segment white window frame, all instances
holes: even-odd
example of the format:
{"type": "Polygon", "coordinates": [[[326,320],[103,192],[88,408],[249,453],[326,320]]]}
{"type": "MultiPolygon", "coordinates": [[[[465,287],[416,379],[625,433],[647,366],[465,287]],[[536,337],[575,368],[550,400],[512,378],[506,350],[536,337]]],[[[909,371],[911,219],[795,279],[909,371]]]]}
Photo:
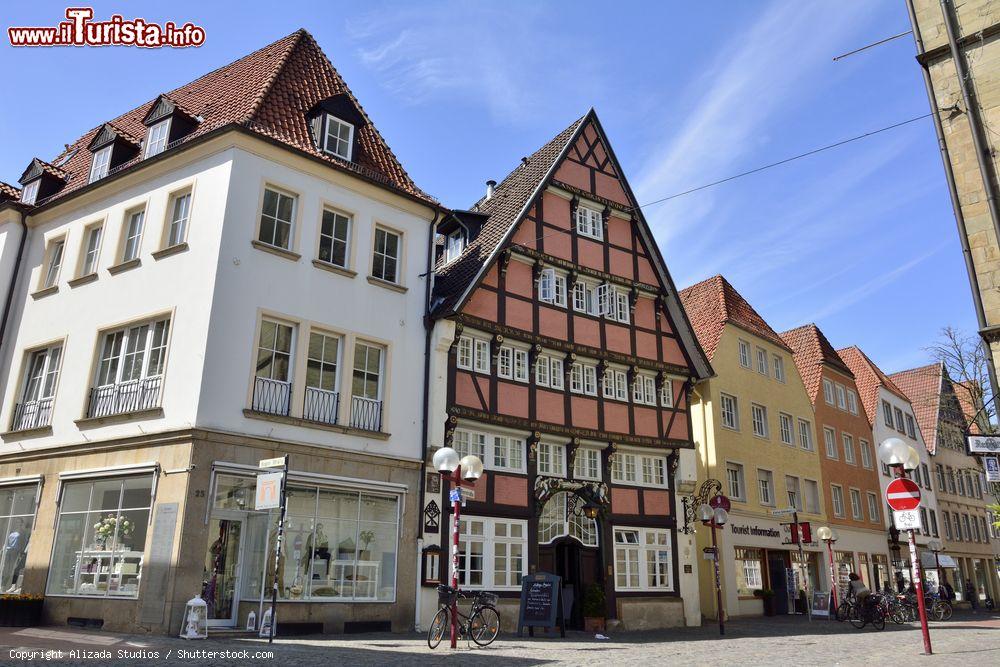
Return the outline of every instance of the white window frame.
{"type": "Polygon", "coordinates": [[[144,158],[148,158],[156,155],[164,151],[169,141],[169,135],[171,120],[172,119],[168,118],[156,123],[148,128],[147,137],[145,144],[144,158]]]}
{"type": "Polygon", "coordinates": [[[775,505],[773,473],[771,470],[763,469],[758,468],[757,472],[758,488],[758,493],[760,504],[766,506],[770,507],[775,505]]]}
{"type": "Polygon", "coordinates": [[[586,204],[580,203],[576,206],[575,217],[575,224],[578,234],[603,242],[603,212],[586,204]]]}
{"type": "Polygon", "coordinates": [[[612,482],[619,485],[637,486],[645,488],[668,488],[669,478],[667,470],[667,460],[665,456],[620,450],[614,454],[611,478],[612,482]]]}
{"type": "Polygon", "coordinates": [[[805,451],[813,451],[814,449],[813,442],[811,436],[811,423],[810,421],[800,418],[798,420],[798,428],[799,446],[805,451]]]}
{"type": "Polygon", "coordinates": [[[660,402],[662,407],[669,408],[674,408],[674,402],[673,381],[669,376],[662,379],[660,393],[660,402]]]}
{"type": "Polygon", "coordinates": [[[773,354],[773,366],[774,378],[781,383],[786,383],[786,378],[783,357],[777,354],[773,354]]]}
{"type": "Polygon", "coordinates": [[[853,415],[858,415],[858,410],[857,395],[855,391],[851,389],[847,389],[847,399],[848,411],[853,415]]]}
{"type": "Polygon", "coordinates": [[[48,242],[45,254],[46,258],[40,288],[46,289],[57,285],[60,275],[65,256],[66,236],[62,236],[52,239],[48,242]]]}
{"type": "Polygon", "coordinates": [[[837,405],[838,409],[845,411],[847,410],[846,397],[846,387],[839,383],[835,383],[835,388],[837,405]]]}
{"type": "Polygon", "coordinates": [[[752,355],[750,343],[742,339],[738,339],[738,354],[740,366],[744,368],[751,369],[752,367],[752,355]]]}
{"type": "Polygon", "coordinates": [[[751,403],[752,432],[754,436],[765,439],[769,439],[769,429],[767,413],[767,407],[756,403],[751,403]]]}
{"type": "Polygon", "coordinates": [[[795,446],[794,420],[792,416],[786,413],[779,412],[779,432],[780,440],[784,445],[795,446]]]}
{"type": "Polygon", "coordinates": [[[191,212],[193,192],[189,189],[171,194],[168,201],[167,212],[168,216],[167,225],[167,236],[166,247],[171,247],[179,245],[187,241],[191,212]],[[178,206],[182,206],[182,210],[178,212],[178,206]]]}
{"type": "Polygon", "coordinates": [[[92,183],[107,176],[110,169],[110,162],[113,144],[110,144],[93,153],[91,169],[88,182],[92,183]]]}
{"type": "Polygon", "coordinates": [[[320,222],[319,237],[317,248],[317,260],[324,263],[346,269],[351,263],[351,243],[354,219],[352,214],[329,206],[324,206],[321,212],[320,222]],[[334,260],[336,246],[341,243],[344,249],[343,253],[344,261],[340,263],[334,260]],[[328,214],[332,215],[332,226],[329,234],[325,233],[323,218],[328,214]],[[329,259],[324,259],[319,256],[325,243],[329,243],[329,259]],[[338,236],[337,229],[341,220],[345,221],[343,238],[338,236]]]}
{"type": "Polygon", "coordinates": [[[740,431],[740,425],[738,403],[737,397],[724,393],[720,393],[720,424],[725,428],[736,431],[740,431]]]}
{"type": "Polygon", "coordinates": [[[834,386],[831,380],[824,378],[823,381],[823,388],[824,400],[827,404],[832,406],[835,405],[835,401],[834,386]]]}
{"type": "Polygon", "coordinates": [[[860,455],[862,466],[867,469],[873,469],[873,460],[871,446],[868,440],[860,439],[859,444],[860,455]]]}
{"type": "Polygon", "coordinates": [[[744,470],[744,466],[739,463],[728,461],[726,463],[726,486],[731,499],[744,502],[746,501],[746,494],[744,470]]]}
{"type": "Polygon", "coordinates": [[[285,191],[273,186],[265,186],[257,232],[257,241],[272,247],[289,250],[294,246],[295,228],[298,206],[298,195],[285,191]],[[283,198],[291,201],[290,216],[288,220],[278,217],[282,207],[281,202],[283,198]],[[275,207],[273,215],[264,209],[268,192],[275,194],[275,207]],[[264,228],[263,224],[265,217],[273,223],[272,232],[270,239],[263,238],[264,228]],[[284,225],[288,226],[287,245],[282,245],[278,243],[280,237],[279,230],[284,225]]]}
{"type": "Polygon", "coordinates": [[[880,513],[878,496],[874,493],[869,491],[867,492],[868,514],[869,521],[873,523],[880,523],[880,513]]]}
{"type": "Polygon", "coordinates": [[[804,479],[804,487],[803,492],[805,508],[804,512],[818,514],[820,505],[819,488],[819,484],[816,480],[804,479]]]}
{"type": "Polygon", "coordinates": [[[403,245],[403,237],[401,233],[378,224],[373,231],[372,268],[372,277],[393,284],[401,284],[403,245]],[[396,255],[389,254],[388,240],[390,236],[396,237],[396,255]],[[392,278],[386,277],[386,263],[390,260],[394,261],[395,266],[392,278]],[[379,233],[384,235],[383,249],[379,249],[379,233]],[[381,259],[381,275],[376,274],[376,263],[381,259]]]}
{"type": "Polygon", "coordinates": [[[578,447],[574,455],[573,478],[577,480],[602,481],[601,450],[590,447],[578,447]]]}
{"type": "Polygon", "coordinates": [[[769,361],[767,351],[760,347],[756,347],[756,369],[758,373],[765,376],[769,376],[769,361]]]}
{"type": "Polygon", "coordinates": [[[566,446],[549,442],[539,442],[537,445],[537,473],[540,475],[565,478],[567,476],[566,471],[566,446]]]}
{"type": "Polygon", "coordinates": [[[505,590],[514,591],[522,589],[520,581],[512,582],[505,585],[497,585],[495,569],[497,558],[502,558],[507,566],[506,571],[508,575],[514,572],[510,568],[510,551],[508,547],[506,556],[497,556],[497,546],[501,544],[521,544],[521,571],[519,576],[523,579],[528,573],[528,522],[524,520],[462,515],[459,526],[467,530],[460,532],[460,558],[466,559],[460,570],[460,581],[462,588],[470,590],[505,590]],[[468,549],[463,547],[471,542],[479,543],[482,547],[482,585],[470,584],[468,578],[471,571],[468,560],[468,549]],[[471,535],[468,529],[473,521],[481,524],[482,530],[480,535],[471,535]],[[512,538],[510,528],[513,524],[520,526],[521,538],[512,538]],[[497,537],[497,525],[506,525],[505,537],[497,537]]]}
{"type": "Polygon", "coordinates": [[[801,481],[798,476],[790,475],[785,475],[786,496],[788,501],[788,505],[795,508],[799,511],[804,511],[804,502],[801,485],[801,481]]]}
{"type": "Polygon", "coordinates": [[[849,464],[853,465],[857,465],[857,460],[854,448],[854,439],[852,435],[847,433],[842,433],[842,442],[844,450],[844,461],[849,464]]]}
{"type": "Polygon", "coordinates": [[[852,518],[857,521],[864,521],[864,508],[860,489],[854,488],[850,488],[849,491],[852,513],[852,518]]]}
{"type": "Polygon", "coordinates": [[[842,485],[831,484],[831,500],[834,516],[838,518],[845,518],[846,516],[845,511],[843,489],[842,485]]]}
{"type": "Polygon", "coordinates": [[[825,454],[829,459],[839,460],[839,451],[836,438],[836,433],[835,429],[824,426],[823,429],[825,454]]]}
{"type": "Polygon", "coordinates": [[[461,229],[456,229],[445,236],[445,265],[460,257],[465,247],[465,232],[461,229]]]}
{"type": "Polygon", "coordinates": [[[103,244],[104,231],[104,227],[102,223],[98,223],[86,228],[83,243],[81,247],[81,256],[80,277],[90,275],[97,272],[101,248],[103,244]]]}
{"type": "Polygon", "coordinates": [[[20,202],[27,204],[35,205],[40,184],[40,177],[24,185],[21,193],[20,202]]]}
{"type": "Polygon", "coordinates": [[[348,161],[352,160],[355,126],[331,114],[325,114],[322,126],[322,135],[321,150],[332,155],[336,156],[348,161]],[[348,139],[341,137],[339,132],[333,137],[335,144],[333,149],[330,148],[331,131],[331,125],[336,122],[338,131],[343,126],[348,128],[348,139]],[[346,154],[339,151],[339,142],[346,141],[346,154]]]}
{"type": "Polygon", "coordinates": [[[458,340],[456,351],[456,367],[463,370],[473,370],[474,363],[473,362],[474,355],[473,350],[473,340],[470,336],[461,335],[458,340]]]}
{"type": "Polygon", "coordinates": [[[614,561],[615,591],[673,591],[673,551],[671,533],[666,529],[614,526],[614,561]],[[650,569],[649,565],[653,565],[654,581],[649,581],[650,569]],[[631,584],[635,580],[639,581],[637,585],[631,584]],[[619,576],[624,577],[624,585],[619,576]],[[620,571],[624,564],[625,572],[620,571]]]}

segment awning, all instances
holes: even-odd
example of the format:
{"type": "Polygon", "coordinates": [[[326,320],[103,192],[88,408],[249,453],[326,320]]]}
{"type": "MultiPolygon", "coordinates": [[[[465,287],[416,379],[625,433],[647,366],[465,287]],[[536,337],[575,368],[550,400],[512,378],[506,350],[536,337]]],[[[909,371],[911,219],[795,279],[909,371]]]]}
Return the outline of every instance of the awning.
{"type": "Polygon", "coordinates": [[[942,568],[953,568],[958,569],[958,564],[950,555],[939,553],[936,560],[934,552],[924,551],[921,556],[921,561],[923,569],[936,569],[938,565],[942,568]]]}

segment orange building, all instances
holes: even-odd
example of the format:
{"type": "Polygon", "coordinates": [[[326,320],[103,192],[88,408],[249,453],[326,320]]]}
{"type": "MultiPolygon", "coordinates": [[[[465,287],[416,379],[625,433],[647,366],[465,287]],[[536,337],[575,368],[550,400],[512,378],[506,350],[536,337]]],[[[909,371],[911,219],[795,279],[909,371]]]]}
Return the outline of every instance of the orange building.
{"type": "Polygon", "coordinates": [[[794,360],[815,410],[815,420],[824,486],[827,520],[837,535],[833,553],[840,585],[851,572],[857,572],[871,590],[879,590],[890,580],[890,560],[883,513],[876,448],[871,425],[859,395],[854,375],[816,324],[809,324],[782,333],[781,337],[794,352],[794,360]]]}

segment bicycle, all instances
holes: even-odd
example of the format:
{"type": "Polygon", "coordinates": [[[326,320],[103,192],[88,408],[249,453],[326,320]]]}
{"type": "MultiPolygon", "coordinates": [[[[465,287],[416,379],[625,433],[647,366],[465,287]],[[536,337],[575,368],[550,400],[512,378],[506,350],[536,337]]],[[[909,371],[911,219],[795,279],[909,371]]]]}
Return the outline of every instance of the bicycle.
{"type": "Polygon", "coordinates": [[[877,630],[882,630],[885,626],[885,615],[881,605],[869,595],[869,599],[857,602],[851,605],[850,621],[853,626],[858,629],[862,629],[865,625],[869,623],[877,630]]]}
{"type": "Polygon", "coordinates": [[[940,598],[937,594],[925,596],[925,605],[928,615],[935,620],[940,621],[946,621],[951,619],[953,612],[953,608],[949,602],[940,598]]]}
{"type": "Polygon", "coordinates": [[[435,649],[451,626],[453,608],[460,619],[456,619],[459,637],[471,638],[479,647],[489,646],[498,637],[500,630],[500,616],[495,606],[499,597],[492,593],[480,591],[470,595],[442,583],[438,587],[439,601],[439,608],[429,627],[427,642],[430,649],[435,649]],[[455,604],[459,598],[472,599],[472,605],[468,615],[463,614],[455,604]]]}

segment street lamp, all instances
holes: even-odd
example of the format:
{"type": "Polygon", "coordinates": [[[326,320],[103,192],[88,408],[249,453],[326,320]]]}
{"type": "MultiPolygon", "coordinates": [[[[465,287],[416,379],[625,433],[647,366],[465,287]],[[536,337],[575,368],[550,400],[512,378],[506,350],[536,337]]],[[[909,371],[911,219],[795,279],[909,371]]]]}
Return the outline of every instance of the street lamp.
{"type": "MultiPolygon", "coordinates": [[[[883,441],[878,447],[878,456],[883,463],[893,469],[894,476],[898,478],[907,478],[906,470],[915,470],[920,464],[919,454],[915,449],[900,438],[890,437],[883,441]]],[[[923,585],[922,568],[917,556],[915,536],[914,530],[910,529],[908,533],[908,539],[912,572],[911,577],[915,587],[925,652],[928,656],[932,654],[932,650],[923,592],[923,585]]]]}
{"type": "MultiPolygon", "coordinates": [[[[452,538],[453,544],[451,586],[457,591],[459,587],[459,526],[461,502],[462,498],[460,489],[463,483],[473,484],[483,475],[483,463],[477,456],[468,455],[460,459],[458,452],[449,447],[441,447],[432,458],[432,464],[446,481],[450,481],[453,486],[450,492],[453,516],[452,538]]],[[[457,647],[458,630],[457,595],[452,599],[450,644],[453,649],[457,647]]]]}
{"type": "Polygon", "coordinates": [[[836,566],[832,546],[837,540],[837,535],[835,531],[826,526],[822,526],[817,531],[817,537],[827,544],[830,575],[830,582],[832,599],[831,618],[836,618],[838,603],[838,599],[836,581],[836,566]]]}
{"type": "Polygon", "coordinates": [[[711,527],[716,596],[720,635],[724,635],[725,633],[719,565],[719,551],[717,543],[716,529],[725,525],[728,520],[728,511],[722,507],[714,507],[706,503],[699,506],[698,513],[703,524],[711,527]]]}

